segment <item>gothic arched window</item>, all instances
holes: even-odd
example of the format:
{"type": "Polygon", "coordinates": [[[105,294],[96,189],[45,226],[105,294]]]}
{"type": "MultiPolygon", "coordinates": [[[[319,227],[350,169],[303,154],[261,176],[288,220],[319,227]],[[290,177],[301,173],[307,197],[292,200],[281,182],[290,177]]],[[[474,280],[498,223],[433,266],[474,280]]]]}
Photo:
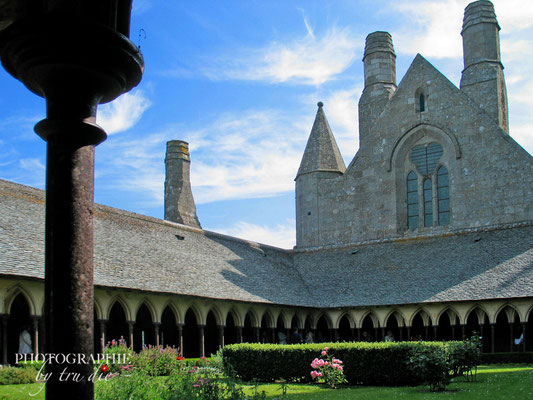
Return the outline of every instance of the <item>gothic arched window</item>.
{"type": "Polygon", "coordinates": [[[408,227],[410,229],[414,229],[418,228],[419,222],[419,211],[418,188],[418,178],[417,174],[413,170],[408,174],[407,181],[407,205],[408,227]]]}
{"type": "Polygon", "coordinates": [[[450,220],[449,188],[449,177],[447,168],[445,166],[441,166],[438,170],[437,175],[437,190],[438,212],[438,225],[445,225],[449,224],[450,220]]]}
{"type": "Polygon", "coordinates": [[[439,143],[433,142],[432,143],[420,144],[411,148],[410,155],[411,169],[408,174],[407,179],[407,229],[416,229],[420,227],[430,227],[440,225],[448,225],[450,222],[450,202],[449,179],[448,169],[443,165],[439,165],[444,152],[443,148],[439,143]]]}
{"type": "Polygon", "coordinates": [[[425,97],[423,93],[421,93],[419,97],[419,110],[420,112],[424,112],[425,110],[425,97]]]}

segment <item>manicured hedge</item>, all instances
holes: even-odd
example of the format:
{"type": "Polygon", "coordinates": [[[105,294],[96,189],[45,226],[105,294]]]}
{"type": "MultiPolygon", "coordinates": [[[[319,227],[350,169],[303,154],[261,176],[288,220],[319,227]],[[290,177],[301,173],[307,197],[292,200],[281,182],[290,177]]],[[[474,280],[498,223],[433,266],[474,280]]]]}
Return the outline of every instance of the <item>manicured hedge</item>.
{"type": "Polygon", "coordinates": [[[481,353],[481,363],[484,364],[507,363],[533,363],[533,352],[503,352],[499,353],[481,353]]]}
{"type": "Polygon", "coordinates": [[[369,343],[358,342],[354,343],[330,343],[295,345],[254,344],[245,343],[225,346],[223,350],[223,360],[232,366],[239,377],[244,380],[272,381],[276,379],[284,379],[290,381],[310,381],[310,364],[313,359],[320,356],[320,352],[325,346],[329,347],[329,353],[343,361],[345,375],[350,385],[362,384],[367,385],[414,385],[422,383],[424,379],[413,372],[409,362],[410,357],[420,348],[442,347],[446,345],[441,342],[423,342],[369,343]]]}

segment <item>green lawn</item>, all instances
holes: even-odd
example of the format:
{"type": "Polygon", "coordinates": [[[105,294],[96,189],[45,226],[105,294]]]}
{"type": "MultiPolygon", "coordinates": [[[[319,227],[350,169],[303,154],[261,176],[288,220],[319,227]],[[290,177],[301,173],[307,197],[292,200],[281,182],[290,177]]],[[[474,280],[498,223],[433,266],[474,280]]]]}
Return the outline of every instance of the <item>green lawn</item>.
{"type": "MultiPolygon", "coordinates": [[[[333,390],[317,385],[292,384],[286,386],[289,400],[341,400],[355,399],[359,400],[376,399],[382,400],[393,399],[446,399],[450,398],[457,399],[479,400],[496,399],[515,400],[533,399],[533,367],[508,364],[502,365],[480,366],[477,381],[472,383],[467,382],[462,378],[455,378],[445,393],[431,393],[424,387],[350,387],[333,390]]],[[[38,392],[41,388],[42,384],[32,384],[30,385],[12,385],[0,386],[0,399],[25,400],[31,399],[44,400],[44,389],[36,396],[29,395],[38,392]]],[[[267,391],[269,400],[281,396],[281,386],[277,383],[267,385],[259,385],[258,389],[267,391]]],[[[252,393],[253,386],[246,386],[246,393],[252,393]]]]}

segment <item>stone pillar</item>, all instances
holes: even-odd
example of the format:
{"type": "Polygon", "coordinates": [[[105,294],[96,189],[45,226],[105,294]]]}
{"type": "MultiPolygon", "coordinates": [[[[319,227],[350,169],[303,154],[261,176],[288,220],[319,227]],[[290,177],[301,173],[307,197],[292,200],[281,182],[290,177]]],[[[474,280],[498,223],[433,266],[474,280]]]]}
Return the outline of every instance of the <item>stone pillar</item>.
{"type": "Polygon", "coordinates": [[[377,343],[378,339],[378,333],[379,331],[377,327],[375,327],[374,330],[374,341],[376,341],[377,343]]]}
{"type": "Polygon", "coordinates": [[[35,356],[39,354],[39,321],[42,317],[33,315],[31,317],[32,323],[33,343],[33,353],[35,356]]]}
{"type": "Polygon", "coordinates": [[[522,351],[525,352],[526,350],[526,328],[527,324],[524,322],[522,322],[522,332],[523,336],[522,345],[522,351]]]}
{"type": "Polygon", "coordinates": [[[381,330],[382,335],[381,338],[382,338],[381,341],[384,341],[385,339],[386,334],[385,329],[385,327],[382,327],[381,330]]]}
{"type": "Polygon", "coordinates": [[[359,341],[360,343],[361,339],[361,328],[356,328],[357,334],[357,341],[359,341]]]}
{"type": "Polygon", "coordinates": [[[338,342],[339,340],[339,333],[338,329],[334,328],[333,328],[331,329],[330,330],[332,339],[334,342],[338,342]]]}
{"type": "Polygon", "coordinates": [[[409,326],[407,326],[407,340],[410,341],[411,339],[411,327],[409,326]]]}
{"type": "Polygon", "coordinates": [[[495,323],[492,323],[490,324],[491,328],[491,352],[494,353],[495,351],[495,323]]]}
{"type": "Polygon", "coordinates": [[[183,345],[183,323],[178,323],[176,324],[177,328],[177,335],[178,335],[177,339],[179,350],[180,355],[183,356],[184,352],[183,345]]]}
{"type": "Polygon", "coordinates": [[[268,328],[271,332],[271,343],[277,343],[276,330],[276,328],[268,328]]]}
{"type": "Polygon", "coordinates": [[[510,344],[509,342],[510,348],[510,352],[513,352],[514,350],[514,324],[513,322],[509,322],[510,336],[510,344]]]}
{"type": "Polygon", "coordinates": [[[243,343],[243,327],[239,326],[235,326],[235,327],[237,334],[237,343],[243,343]]]}
{"type": "Polygon", "coordinates": [[[399,341],[403,341],[403,328],[401,325],[399,328],[398,326],[399,332],[399,341]]]}
{"type": "Polygon", "coordinates": [[[424,327],[424,340],[428,340],[428,327],[426,324],[424,327]]]}
{"type": "Polygon", "coordinates": [[[452,335],[452,340],[455,340],[455,325],[451,325],[452,335]]]}
{"type": "Polygon", "coordinates": [[[260,328],[258,327],[252,327],[253,331],[256,344],[260,342],[260,328]]]}
{"type": "Polygon", "coordinates": [[[223,325],[217,325],[218,340],[218,344],[219,348],[220,348],[224,347],[225,343],[224,342],[224,330],[225,326],[223,325]]]}
{"type": "Polygon", "coordinates": [[[2,327],[2,364],[6,365],[8,361],[7,352],[8,337],[7,333],[7,329],[9,314],[1,314],[0,316],[2,327]]]}
{"type": "Polygon", "coordinates": [[[134,329],[135,321],[127,321],[129,332],[129,346],[132,350],[134,347],[134,329]]]}
{"type": "Polygon", "coordinates": [[[466,325],[465,324],[461,324],[461,340],[464,340],[466,335],[465,333],[466,327],[466,325]]]}
{"type": "Polygon", "coordinates": [[[198,325],[197,328],[198,328],[199,344],[199,349],[200,357],[205,357],[205,325],[198,325]]]}
{"type": "Polygon", "coordinates": [[[434,330],[433,328],[434,332],[434,338],[433,338],[436,342],[437,340],[437,332],[438,334],[437,329],[438,327],[437,326],[433,326],[434,330]]]}
{"type": "Polygon", "coordinates": [[[110,321],[107,319],[98,319],[98,322],[100,327],[100,331],[101,337],[100,335],[101,350],[103,353],[106,343],[107,327],[107,323],[110,321]]]}
{"type": "Polygon", "coordinates": [[[153,323],[154,327],[155,341],[155,345],[158,346],[160,345],[160,337],[159,332],[160,334],[160,329],[161,323],[159,322],[155,322],[153,323]]]}

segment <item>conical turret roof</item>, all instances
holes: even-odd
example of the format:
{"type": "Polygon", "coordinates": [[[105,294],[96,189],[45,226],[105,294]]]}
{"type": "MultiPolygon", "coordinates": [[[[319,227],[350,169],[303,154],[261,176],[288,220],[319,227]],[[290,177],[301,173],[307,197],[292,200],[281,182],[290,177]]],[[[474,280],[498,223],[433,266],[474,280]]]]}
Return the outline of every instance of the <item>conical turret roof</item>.
{"type": "Polygon", "coordinates": [[[296,178],[303,174],[314,172],[323,171],[344,173],[346,169],[344,162],[323,110],[323,103],[319,102],[316,116],[304,153],[296,178]]]}

